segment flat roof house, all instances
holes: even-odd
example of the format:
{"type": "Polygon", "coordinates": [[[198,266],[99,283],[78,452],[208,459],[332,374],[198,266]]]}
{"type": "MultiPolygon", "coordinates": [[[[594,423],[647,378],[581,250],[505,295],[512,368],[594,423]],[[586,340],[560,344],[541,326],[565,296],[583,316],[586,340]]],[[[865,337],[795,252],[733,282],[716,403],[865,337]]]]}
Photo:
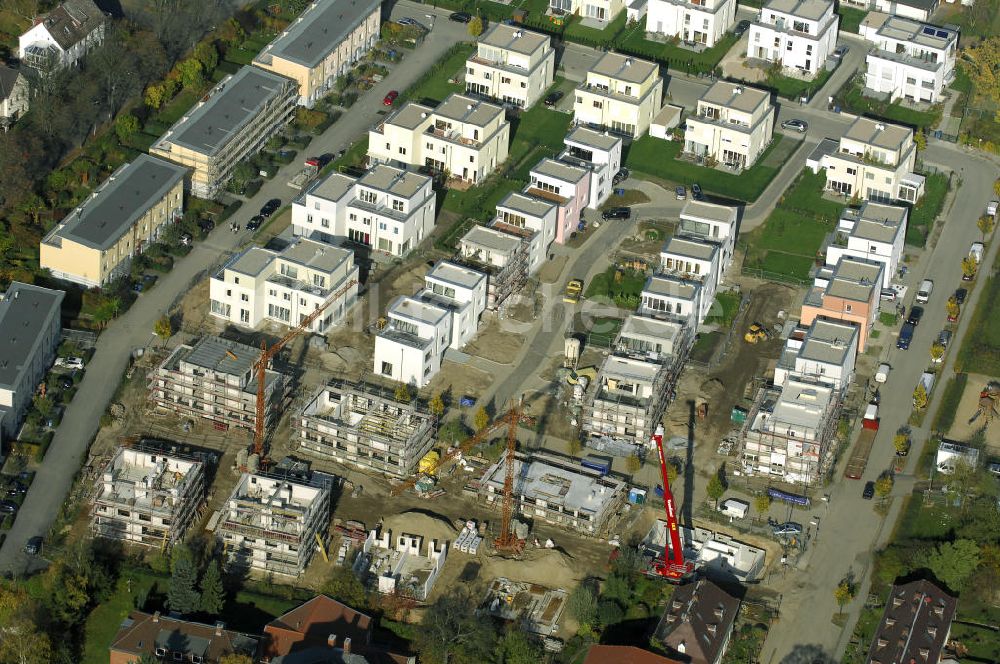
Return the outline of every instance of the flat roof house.
{"type": "Polygon", "coordinates": [[[938,103],[948,85],[955,79],[959,31],[898,16],[886,16],[880,24],[870,19],[860,30],[862,37],[875,44],[866,57],[867,71],[865,77],[865,89],[879,95],[887,93],[892,101],[901,98],[911,102],[938,103]]]}
{"type": "Polygon", "coordinates": [[[844,255],[833,268],[826,267],[818,271],[814,279],[814,285],[807,293],[803,302],[800,317],[801,325],[809,326],[816,317],[823,317],[855,324],[859,328],[858,352],[863,352],[879,311],[878,307],[883,280],[884,265],[879,262],[844,255]]]}
{"type": "Polygon", "coordinates": [[[190,193],[201,198],[213,198],[227,182],[233,169],[241,161],[254,154],[292,118],[298,95],[297,85],[293,80],[253,66],[244,66],[234,74],[223,79],[208,94],[206,99],[200,102],[179,120],[150,147],[149,153],[191,168],[190,193]]]}
{"type": "Polygon", "coordinates": [[[638,138],[647,132],[654,116],[661,107],[663,84],[658,64],[613,52],[606,52],[587,73],[586,80],[575,90],[574,119],[576,124],[614,133],[629,138],[638,138]]]}
{"type": "Polygon", "coordinates": [[[737,4],[736,0],[648,0],[645,31],[671,38],[675,37],[686,42],[700,45],[709,48],[715,45],[728,32],[735,22],[737,4]]]}
{"type": "Polygon", "coordinates": [[[435,108],[411,102],[382,120],[369,131],[368,158],[375,163],[386,163],[401,166],[424,167],[466,182],[477,183],[492,173],[507,158],[510,139],[510,125],[501,106],[456,93],[451,95],[435,108]]]}
{"type": "Polygon", "coordinates": [[[558,16],[577,15],[601,24],[605,24],[614,20],[625,7],[625,0],[549,0],[548,15],[558,16]]]}
{"type": "MultiPolygon", "coordinates": [[[[873,8],[876,12],[921,21],[928,21],[937,10],[940,4],[939,0],[874,0],[866,5],[866,9],[873,8]]],[[[971,6],[970,0],[962,0],[962,5],[971,6]]]]}
{"type": "Polygon", "coordinates": [[[698,579],[675,588],[653,636],[667,649],[669,655],[690,664],[719,664],[726,652],[742,601],[705,577],[698,579]]]}
{"type": "Polygon", "coordinates": [[[509,297],[525,283],[528,273],[528,249],[531,237],[538,234],[528,231],[516,234],[485,226],[474,225],[459,241],[458,254],[455,260],[487,275],[487,309],[498,310],[502,308],[509,297]]]}
{"type": "Polygon", "coordinates": [[[107,18],[92,0],[66,0],[51,11],[34,19],[31,28],[19,36],[18,58],[28,66],[46,72],[54,67],[75,66],[89,51],[102,44],[106,30],[107,18]]]}
{"type": "Polygon", "coordinates": [[[566,243],[579,226],[583,209],[589,205],[589,200],[591,171],[587,168],[549,158],[542,158],[529,172],[530,181],[524,190],[525,195],[558,205],[554,242],[560,244],[566,243]]]}
{"type": "Polygon", "coordinates": [[[163,615],[158,611],[152,614],[132,610],[123,621],[110,646],[110,664],[136,664],[143,656],[154,657],[159,661],[196,662],[204,664],[218,664],[222,658],[228,655],[239,654],[255,659],[258,655],[259,637],[228,630],[222,622],[210,625],[163,615]]]}
{"type": "Polygon", "coordinates": [[[720,163],[745,170],[753,165],[772,140],[775,113],[769,92],[719,79],[698,100],[696,113],[687,117],[685,127],[685,152],[700,157],[713,159],[720,163]]]}
{"type": "Polygon", "coordinates": [[[560,215],[565,212],[565,208],[560,206],[561,197],[551,192],[538,193],[542,190],[531,191],[530,184],[523,192],[511,192],[496,205],[496,215],[490,225],[493,229],[517,236],[528,241],[528,275],[533,274],[539,270],[547,258],[548,250],[556,236],[560,215]]]}
{"type": "Polygon", "coordinates": [[[772,0],[763,7],[750,28],[746,57],[772,62],[780,62],[783,67],[797,70],[809,76],[814,76],[827,67],[827,61],[837,44],[839,16],[834,12],[834,3],[827,0],[772,0]]]}
{"type": "Polygon", "coordinates": [[[13,438],[20,428],[38,386],[52,366],[61,335],[61,305],[65,295],[63,291],[49,289],[14,281],[0,297],[0,453],[4,442],[13,438]]]}
{"type": "Polygon", "coordinates": [[[308,327],[309,331],[322,334],[341,321],[358,298],[359,268],[355,263],[353,251],[300,237],[279,251],[256,247],[251,247],[234,256],[210,279],[210,312],[213,316],[236,326],[255,329],[266,321],[289,327],[297,326],[316,309],[326,307],[323,313],[308,327]]]}
{"type": "Polygon", "coordinates": [[[907,583],[894,585],[890,590],[882,617],[874,634],[866,661],[867,664],[890,664],[894,662],[941,662],[945,647],[950,639],[950,629],[956,613],[958,600],[930,581],[921,579],[907,583]]]}
{"type": "Polygon", "coordinates": [[[86,199],[71,212],[42,239],[39,250],[41,267],[48,269],[54,277],[89,287],[102,287],[117,278],[127,275],[133,258],[155,243],[166,227],[178,221],[183,212],[183,188],[187,169],[155,157],[143,154],[118,169],[86,199]]]}
{"type": "Polygon", "coordinates": [[[835,266],[842,256],[851,256],[884,263],[882,288],[888,288],[899,267],[903,252],[908,215],[908,208],[865,202],[858,208],[845,208],[841,215],[837,228],[831,235],[826,245],[825,252],[827,265],[835,266]]]}
{"type": "Polygon", "coordinates": [[[596,210],[605,203],[612,193],[614,176],[621,170],[623,141],[620,137],[612,135],[607,132],[598,132],[583,126],[579,126],[570,130],[564,140],[565,148],[558,158],[561,161],[586,168],[591,171],[588,208],[596,210]]]}
{"type": "Polygon", "coordinates": [[[378,39],[380,27],[381,3],[377,0],[315,0],[298,18],[260,52],[253,62],[255,66],[294,80],[298,83],[298,104],[310,107],[330,91],[337,77],[347,73],[368,52],[378,39]]]}
{"type": "Polygon", "coordinates": [[[859,330],[857,324],[816,317],[808,327],[795,329],[786,341],[785,347],[775,367],[774,385],[783,385],[789,376],[803,377],[826,383],[843,392],[854,380],[859,330]]]}
{"type": "Polygon", "coordinates": [[[555,53],[548,35],[532,32],[519,27],[498,22],[481,36],[477,44],[477,50],[466,62],[466,92],[471,95],[477,95],[521,108],[531,107],[544,96],[553,83],[555,66],[555,53]]]}

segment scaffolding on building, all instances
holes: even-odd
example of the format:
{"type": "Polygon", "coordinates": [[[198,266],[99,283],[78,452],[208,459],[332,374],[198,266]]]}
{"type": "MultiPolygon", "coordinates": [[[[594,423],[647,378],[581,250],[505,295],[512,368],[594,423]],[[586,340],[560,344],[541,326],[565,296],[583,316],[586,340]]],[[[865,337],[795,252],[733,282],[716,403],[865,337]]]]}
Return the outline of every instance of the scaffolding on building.
{"type": "Polygon", "coordinates": [[[528,278],[530,242],[535,232],[497,220],[489,227],[521,241],[504,266],[499,267],[484,260],[482,253],[483,249],[479,249],[469,254],[460,254],[454,258],[455,262],[488,274],[487,299],[487,308],[496,311],[502,311],[509,298],[523,287],[528,278]]]}

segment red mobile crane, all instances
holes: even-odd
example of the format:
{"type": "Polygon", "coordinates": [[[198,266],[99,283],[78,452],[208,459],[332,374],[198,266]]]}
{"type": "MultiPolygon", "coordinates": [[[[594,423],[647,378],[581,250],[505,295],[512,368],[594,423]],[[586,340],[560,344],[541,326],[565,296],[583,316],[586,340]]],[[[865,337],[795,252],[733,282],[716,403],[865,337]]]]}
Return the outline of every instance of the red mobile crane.
{"type": "Polygon", "coordinates": [[[677,520],[673,495],[670,489],[666,462],[663,446],[663,439],[664,431],[662,426],[658,426],[653,436],[658,451],[663,488],[663,496],[666,515],[666,529],[669,536],[669,548],[666,543],[663,560],[654,560],[651,571],[654,575],[663,578],[672,583],[680,583],[690,578],[694,573],[694,566],[693,562],[685,560],[677,520]]]}

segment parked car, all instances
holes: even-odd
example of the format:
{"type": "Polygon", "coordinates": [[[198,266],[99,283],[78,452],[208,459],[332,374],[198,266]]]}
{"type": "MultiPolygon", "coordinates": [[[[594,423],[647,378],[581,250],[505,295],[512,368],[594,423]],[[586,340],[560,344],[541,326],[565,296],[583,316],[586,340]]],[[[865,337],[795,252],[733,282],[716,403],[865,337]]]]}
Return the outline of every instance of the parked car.
{"type": "Polygon", "coordinates": [[[891,289],[882,289],[880,293],[880,300],[888,302],[895,302],[897,298],[897,294],[895,290],[891,289]]]}
{"type": "Polygon", "coordinates": [[[920,285],[916,295],[915,300],[918,304],[924,304],[928,303],[934,285],[932,280],[924,279],[920,285]]]}
{"type": "Polygon", "coordinates": [[[180,235],[178,241],[183,246],[192,246],[193,238],[191,234],[185,232],[180,235]]]}
{"type": "Polygon", "coordinates": [[[781,123],[781,128],[791,130],[800,133],[805,133],[808,129],[808,123],[803,120],[797,119],[789,119],[791,120],[786,120],[781,123]]]}
{"type": "Polygon", "coordinates": [[[205,234],[210,233],[214,229],[215,225],[214,221],[207,219],[203,219],[198,221],[198,225],[205,234]]]}
{"type": "Polygon", "coordinates": [[[384,106],[391,106],[399,95],[398,91],[392,90],[384,97],[383,102],[384,106]]]}
{"type": "Polygon", "coordinates": [[[27,491],[27,486],[16,480],[9,483],[5,488],[6,496],[15,497],[19,495],[24,495],[27,491]]]}
{"type": "Polygon", "coordinates": [[[849,46],[839,46],[833,51],[832,56],[835,59],[841,59],[847,54],[849,50],[849,46]]]}
{"type": "Polygon", "coordinates": [[[863,489],[862,497],[867,500],[871,500],[875,494],[875,485],[874,481],[867,481],[863,489]]]}
{"type": "Polygon", "coordinates": [[[54,366],[73,369],[83,369],[85,365],[82,358],[70,356],[71,357],[60,357],[55,360],[54,366]]]}
{"type": "Polygon", "coordinates": [[[564,94],[562,91],[557,90],[550,93],[544,98],[543,102],[545,106],[549,107],[553,107],[563,98],[564,94]]]}
{"type": "Polygon", "coordinates": [[[738,37],[742,36],[749,28],[752,23],[748,20],[742,20],[734,27],[734,34],[738,37]]]}
{"type": "Polygon", "coordinates": [[[449,16],[449,20],[456,22],[463,23],[469,23],[473,19],[472,15],[466,12],[454,12],[449,16]]]}
{"type": "Polygon", "coordinates": [[[777,536],[792,535],[800,534],[803,529],[800,524],[793,522],[787,522],[773,527],[773,534],[777,536]]]}
{"type": "Polygon", "coordinates": [[[912,323],[906,322],[901,328],[899,336],[897,339],[896,347],[901,350],[907,350],[912,340],[915,327],[912,323]]]}
{"type": "Polygon", "coordinates": [[[964,304],[967,296],[968,292],[966,288],[957,288],[954,294],[955,302],[960,305],[964,304]]]}
{"type": "Polygon", "coordinates": [[[918,325],[921,319],[924,312],[924,308],[917,306],[912,306],[908,316],[906,322],[914,326],[914,327],[918,325]]]}
{"type": "Polygon", "coordinates": [[[616,186],[630,177],[630,172],[628,168],[623,167],[613,176],[612,185],[616,186]]]}
{"type": "Polygon", "coordinates": [[[25,545],[24,552],[28,555],[34,556],[39,554],[41,551],[43,543],[43,538],[40,536],[35,536],[30,538],[25,545]]]}
{"type": "Polygon", "coordinates": [[[253,217],[247,222],[246,227],[247,230],[252,232],[260,228],[264,220],[264,216],[258,215],[253,217]]]}
{"type": "Polygon", "coordinates": [[[686,188],[683,186],[677,186],[675,189],[675,196],[677,200],[686,200],[686,188]]]}
{"type": "Polygon", "coordinates": [[[885,383],[891,370],[890,364],[886,363],[881,363],[878,367],[874,377],[875,382],[880,383],[885,383]]]}
{"type": "Polygon", "coordinates": [[[611,220],[615,219],[628,220],[631,216],[631,209],[628,207],[615,207],[607,210],[602,213],[602,220],[611,220]]]}
{"type": "Polygon", "coordinates": [[[576,279],[571,279],[568,283],[565,289],[563,299],[564,302],[572,304],[576,304],[579,300],[583,290],[583,284],[582,280],[576,279]]]}
{"type": "Polygon", "coordinates": [[[695,183],[696,184],[692,184],[691,189],[693,200],[700,201],[704,199],[703,191],[699,184],[695,183]]]}
{"type": "Polygon", "coordinates": [[[74,385],[74,382],[71,376],[62,376],[59,380],[60,387],[65,390],[72,389],[74,385]]]}
{"type": "Polygon", "coordinates": [[[260,216],[267,218],[275,213],[281,205],[281,200],[276,198],[275,199],[271,199],[264,204],[260,210],[260,216]]]}
{"type": "Polygon", "coordinates": [[[398,19],[397,18],[396,22],[401,25],[423,27],[420,23],[414,19],[409,17],[402,17],[398,19]]]}
{"type": "Polygon", "coordinates": [[[18,504],[16,502],[8,500],[2,500],[0,503],[0,512],[13,514],[17,512],[19,508],[18,504]]]}
{"type": "Polygon", "coordinates": [[[132,285],[132,290],[137,293],[141,293],[147,291],[154,285],[157,280],[157,275],[145,274],[132,285]]]}

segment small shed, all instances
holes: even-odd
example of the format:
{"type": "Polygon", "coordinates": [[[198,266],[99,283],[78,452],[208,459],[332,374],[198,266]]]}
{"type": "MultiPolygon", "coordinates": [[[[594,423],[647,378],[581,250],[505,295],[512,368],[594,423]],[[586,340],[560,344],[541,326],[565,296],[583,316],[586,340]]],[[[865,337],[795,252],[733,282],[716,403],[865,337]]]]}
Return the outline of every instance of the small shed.
{"type": "Polygon", "coordinates": [[[663,107],[652,121],[649,132],[651,136],[667,140],[672,140],[672,130],[680,125],[680,123],[683,111],[682,107],[666,103],[663,107]]]}

